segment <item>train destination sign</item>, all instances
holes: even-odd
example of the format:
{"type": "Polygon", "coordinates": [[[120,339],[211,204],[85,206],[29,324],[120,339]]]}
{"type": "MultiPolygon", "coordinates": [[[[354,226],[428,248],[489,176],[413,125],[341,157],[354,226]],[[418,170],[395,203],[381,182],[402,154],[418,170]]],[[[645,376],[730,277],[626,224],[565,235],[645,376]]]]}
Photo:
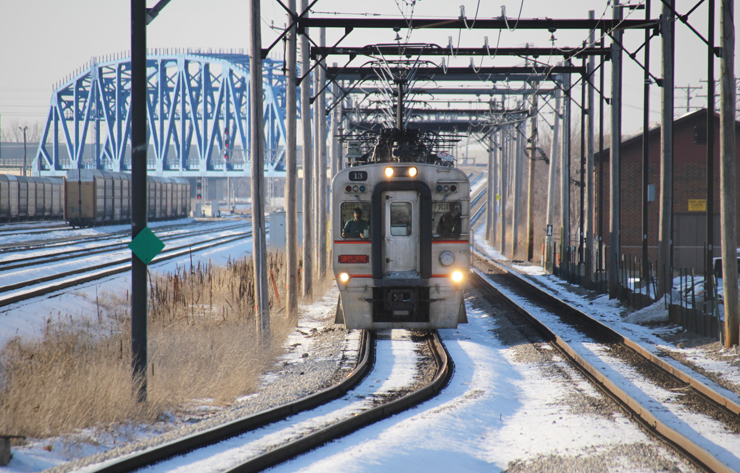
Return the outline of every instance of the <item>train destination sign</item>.
{"type": "Polygon", "coordinates": [[[147,265],[161,252],[165,245],[148,227],[145,227],[129,244],[128,246],[137,257],[147,265]]]}
{"type": "Polygon", "coordinates": [[[350,181],[366,181],[368,176],[367,171],[353,171],[349,173],[349,177],[350,181]]]}

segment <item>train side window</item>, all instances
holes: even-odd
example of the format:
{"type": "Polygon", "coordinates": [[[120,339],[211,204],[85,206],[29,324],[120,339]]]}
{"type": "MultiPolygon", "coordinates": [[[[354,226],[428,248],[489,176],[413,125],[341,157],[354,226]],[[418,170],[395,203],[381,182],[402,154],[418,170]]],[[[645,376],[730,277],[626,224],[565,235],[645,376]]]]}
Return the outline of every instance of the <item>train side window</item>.
{"type": "Polygon", "coordinates": [[[437,202],[433,203],[433,234],[434,238],[443,239],[459,239],[462,232],[461,205],[460,201],[449,201],[445,202],[437,202]]]}
{"type": "Polygon", "coordinates": [[[390,204],[391,221],[390,232],[392,236],[407,236],[411,235],[412,229],[412,204],[409,202],[395,202],[390,204]]]}
{"type": "Polygon", "coordinates": [[[340,224],[342,238],[351,239],[370,239],[371,206],[370,202],[351,202],[342,202],[340,206],[340,224]]]}

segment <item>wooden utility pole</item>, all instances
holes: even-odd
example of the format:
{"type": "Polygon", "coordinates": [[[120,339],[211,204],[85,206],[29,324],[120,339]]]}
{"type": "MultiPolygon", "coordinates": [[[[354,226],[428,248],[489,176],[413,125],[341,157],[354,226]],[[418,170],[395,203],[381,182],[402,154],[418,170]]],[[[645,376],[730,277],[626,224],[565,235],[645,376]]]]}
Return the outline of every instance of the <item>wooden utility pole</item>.
{"type": "Polygon", "coordinates": [[[672,285],[671,249],[672,245],[673,179],[673,128],[674,94],[675,18],[674,14],[675,0],[665,0],[662,10],[661,23],[662,50],[661,54],[662,76],[663,82],[661,92],[661,113],[660,188],[660,225],[658,239],[658,298],[669,292],[672,285]]]}
{"type": "MultiPolygon", "coordinates": [[[[313,174],[312,139],[311,122],[311,109],[310,58],[308,34],[308,30],[306,27],[301,38],[301,58],[302,68],[301,95],[301,119],[303,134],[303,228],[303,278],[302,285],[304,297],[312,292],[313,273],[313,198],[312,192],[313,174]]],[[[301,0],[302,11],[306,12],[304,17],[308,17],[308,0],[301,0]]]]}
{"type": "Polygon", "coordinates": [[[268,284],[267,279],[267,251],[264,208],[264,155],[262,63],[261,50],[261,33],[260,0],[250,0],[250,97],[251,143],[250,150],[251,164],[252,230],[255,296],[255,310],[258,327],[263,342],[268,342],[270,329],[268,284]]]}
{"type": "MultiPolygon", "coordinates": [[[[612,129],[610,157],[610,237],[608,277],[609,299],[618,298],[620,285],[618,274],[620,247],[620,176],[621,114],[621,107],[622,51],[620,46],[623,34],[621,29],[613,32],[615,40],[611,43],[612,70],[611,119],[612,129]]],[[[613,7],[613,19],[618,21],[622,19],[622,11],[619,0],[615,0],[613,7]]]]}
{"type": "MultiPolygon", "coordinates": [[[[132,183],[131,205],[132,217],[132,240],[147,227],[147,138],[146,27],[146,18],[147,12],[145,0],[131,0],[131,107],[132,183]]],[[[134,395],[138,402],[145,402],[147,398],[147,367],[148,357],[147,346],[148,278],[147,265],[132,251],[132,265],[131,282],[132,286],[131,303],[132,364],[135,390],[134,395]]]]}
{"type": "Polygon", "coordinates": [[[725,346],[729,348],[740,343],[740,309],[738,305],[738,273],[735,261],[737,257],[736,202],[736,192],[737,179],[736,174],[735,97],[734,59],[735,49],[734,12],[734,0],[720,0],[720,45],[722,53],[720,61],[720,117],[721,195],[722,252],[725,319],[725,346]]]}
{"type": "Polygon", "coordinates": [[[555,195],[557,183],[556,179],[557,177],[559,142],[559,137],[561,97],[561,92],[560,88],[556,88],[555,93],[555,108],[553,129],[553,133],[550,151],[550,158],[548,182],[547,211],[546,225],[552,225],[551,234],[547,236],[546,255],[546,262],[550,268],[555,263],[549,259],[552,258],[552,247],[554,243],[555,213],[555,195]]]}
{"type": "MultiPolygon", "coordinates": [[[[286,92],[286,181],[285,189],[286,209],[286,315],[291,324],[296,324],[298,319],[298,251],[297,184],[297,91],[296,87],[297,65],[297,47],[296,28],[292,27],[289,32],[286,56],[287,77],[286,92]]],[[[296,12],[296,0],[288,0],[288,6],[291,13],[288,19],[288,25],[294,21],[292,17],[296,12]]]]}
{"type": "MultiPolygon", "coordinates": [[[[534,92],[531,97],[530,126],[530,154],[529,158],[528,197],[527,232],[527,261],[532,261],[534,257],[534,219],[535,197],[535,165],[537,160],[538,126],[537,122],[538,116],[538,95],[534,92]]],[[[532,87],[535,91],[539,88],[536,82],[532,87]]]]}

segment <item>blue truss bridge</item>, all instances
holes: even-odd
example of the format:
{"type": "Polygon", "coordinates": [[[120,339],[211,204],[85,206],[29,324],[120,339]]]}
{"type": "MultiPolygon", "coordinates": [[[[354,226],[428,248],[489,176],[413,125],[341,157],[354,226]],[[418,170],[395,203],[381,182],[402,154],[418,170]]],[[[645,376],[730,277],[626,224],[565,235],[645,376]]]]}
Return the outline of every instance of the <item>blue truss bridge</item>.
{"type": "MultiPolygon", "coordinates": [[[[250,104],[249,57],[240,51],[218,51],[156,49],[148,51],[148,169],[153,175],[191,177],[246,177],[250,175],[250,104]]],[[[55,86],[33,169],[45,176],[64,176],[69,169],[96,169],[120,172],[131,172],[130,58],[127,53],[94,59],[55,86]]],[[[284,173],[285,157],[285,101],[286,83],[282,61],[267,59],[263,61],[265,172],[275,176],[284,173]]]]}

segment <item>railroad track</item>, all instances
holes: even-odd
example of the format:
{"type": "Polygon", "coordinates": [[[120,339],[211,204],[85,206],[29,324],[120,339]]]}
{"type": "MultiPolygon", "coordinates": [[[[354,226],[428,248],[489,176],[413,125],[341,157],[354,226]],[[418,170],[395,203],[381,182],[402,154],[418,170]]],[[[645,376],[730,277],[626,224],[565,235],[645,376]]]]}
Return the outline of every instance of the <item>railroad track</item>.
{"type": "Polygon", "coordinates": [[[370,332],[364,332],[358,366],[342,383],[292,403],[229,424],[120,459],[83,469],[87,472],[115,473],[140,469],[144,471],[166,471],[192,464],[200,470],[206,465],[219,471],[234,472],[258,471],[288,460],[302,453],[375,422],[412,407],[435,395],[447,383],[452,372],[452,365],[436,332],[423,335],[397,336],[386,330],[374,341],[370,332]],[[420,386],[408,386],[408,369],[417,369],[420,359],[415,353],[423,349],[428,351],[435,366],[431,380],[420,386]],[[208,451],[197,451],[203,447],[209,447],[208,451]],[[171,460],[166,459],[185,454],[171,460]]]}
{"type": "MultiPolygon", "coordinates": [[[[131,257],[127,255],[113,260],[67,271],[55,272],[50,275],[20,281],[5,285],[0,288],[0,308],[5,306],[74,286],[129,271],[131,267],[131,257]]],[[[154,264],[190,254],[190,253],[204,250],[227,244],[245,238],[251,237],[252,231],[246,231],[199,241],[197,244],[190,243],[174,247],[165,248],[150,264],[154,264]]]]}
{"type": "Polygon", "coordinates": [[[737,458],[740,448],[740,405],[732,395],[726,395],[708,386],[698,378],[656,356],[638,344],[557,298],[501,265],[477,255],[476,262],[478,268],[471,274],[471,283],[485,295],[503,301],[528,322],[567,360],[593,384],[619,406],[649,434],[678,452],[696,466],[706,471],[725,472],[740,471],[740,463],[737,458]]]}

